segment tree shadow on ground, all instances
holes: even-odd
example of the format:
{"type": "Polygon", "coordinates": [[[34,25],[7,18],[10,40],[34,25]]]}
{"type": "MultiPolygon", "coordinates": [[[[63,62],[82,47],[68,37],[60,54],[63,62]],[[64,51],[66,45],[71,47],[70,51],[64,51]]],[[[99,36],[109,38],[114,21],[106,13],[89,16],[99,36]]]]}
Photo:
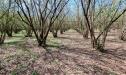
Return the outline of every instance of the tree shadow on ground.
{"type": "MultiPolygon", "coordinates": [[[[90,75],[88,74],[93,75],[118,75],[119,73],[124,74],[126,73],[126,69],[121,67],[122,66],[124,66],[123,61],[125,61],[126,60],[125,56],[126,58],[125,52],[126,54],[126,50],[123,50],[119,48],[110,50],[108,50],[108,53],[103,53],[93,50],[89,50],[82,48],[72,48],[66,46],[59,48],[59,51],[53,51],[49,50],[52,52],[46,54],[45,57],[44,61],[49,61],[49,63],[51,63],[55,61],[56,60],[58,60],[57,65],[59,67],[60,67],[59,71],[58,70],[56,71],[53,69],[50,70],[54,73],[52,74],[58,74],[55,72],[59,72],[60,75],[61,74],[65,73],[67,74],[64,70],[66,70],[66,67],[63,67],[63,66],[67,66],[67,69],[68,67],[72,73],[70,74],[76,74],[78,70],[79,71],[82,72],[82,75],[85,74],[90,75]],[[116,64],[113,62],[110,61],[118,61],[121,63],[117,64],[116,64]],[[60,65],[58,64],[61,64],[62,62],[62,66],[60,65]],[[119,50],[121,51],[116,51],[119,50]]],[[[80,72],[79,74],[81,74],[80,72]]]]}
{"type": "MultiPolygon", "coordinates": [[[[116,47],[109,49],[111,48],[106,48],[107,52],[108,53],[102,53],[96,50],[93,50],[89,48],[89,45],[88,48],[82,47],[79,46],[81,43],[79,42],[83,42],[82,40],[83,38],[78,36],[78,34],[76,38],[76,36],[71,36],[71,33],[66,33],[68,34],[63,34],[66,36],[62,36],[58,37],[58,39],[62,39],[66,41],[69,40],[67,41],[71,40],[73,43],[73,39],[75,43],[77,42],[78,44],[77,46],[65,45],[60,46],[59,51],[52,51],[50,50],[51,55],[49,54],[45,55],[45,61],[50,61],[49,59],[53,59],[51,61],[50,63],[54,61],[55,60],[59,61],[57,63],[59,64],[57,64],[63,72],[64,73],[69,74],[88,75],[120,75],[124,74],[125,75],[126,73],[125,63],[126,59],[126,50],[119,46],[120,47],[116,47]],[[63,65],[58,65],[61,64],[63,65]],[[77,47],[78,45],[79,47],[77,47]],[[71,73],[68,73],[69,72],[71,73]]],[[[115,43],[115,42],[119,43],[121,42],[115,41],[115,39],[114,38],[111,42],[111,40],[109,41],[108,39],[107,43],[110,42],[115,43]]],[[[86,43],[85,42],[89,42],[90,38],[89,40],[85,40],[84,39],[84,43],[81,44],[84,46],[88,44],[86,43]]],[[[109,36],[114,36],[114,34],[109,34],[109,36]]],[[[68,43],[66,44],[70,44],[72,43],[68,43]]],[[[76,45],[76,44],[72,44],[75,45],[76,45]]]]}
{"type": "Polygon", "coordinates": [[[107,39],[106,41],[110,42],[119,43],[123,43],[124,41],[113,39],[107,39]]]}
{"type": "Polygon", "coordinates": [[[49,44],[48,43],[47,47],[58,48],[61,46],[49,44]]]}
{"type": "Polygon", "coordinates": [[[105,54],[109,54],[112,55],[117,58],[119,59],[126,60],[126,50],[124,49],[121,48],[123,47],[119,47],[115,49],[107,49],[107,53],[105,54]]]}

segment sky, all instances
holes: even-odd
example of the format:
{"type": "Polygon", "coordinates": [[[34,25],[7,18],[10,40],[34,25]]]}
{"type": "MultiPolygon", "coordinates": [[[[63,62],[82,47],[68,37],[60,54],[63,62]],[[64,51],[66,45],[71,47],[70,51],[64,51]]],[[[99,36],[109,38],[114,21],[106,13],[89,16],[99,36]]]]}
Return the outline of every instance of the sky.
{"type": "MultiPolygon", "coordinates": [[[[70,8],[70,15],[75,15],[77,13],[77,8],[76,8],[77,7],[75,1],[79,1],[79,0],[70,0],[69,4],[68,4],[68,6],[70,8]]],[[[108,5],[111,5],[112,1],[115,1],[115,3],[119,2],[120,0],[96,0],[96,8],[99,8],[99,3],[101,3],[102,2],[102,6],[103,4],[108,4],[108,5]]],[[[126,5],[126,0],[121,0],[121,1],[124,1],[124,3],[123,3],[122,7],[120,9],[124,9],[124,7],[126,5]]],[[[80,5],[80,10],[82,10],[80,5]]],[[[81,1],[81,0],[80,0],[81,1]]]]}

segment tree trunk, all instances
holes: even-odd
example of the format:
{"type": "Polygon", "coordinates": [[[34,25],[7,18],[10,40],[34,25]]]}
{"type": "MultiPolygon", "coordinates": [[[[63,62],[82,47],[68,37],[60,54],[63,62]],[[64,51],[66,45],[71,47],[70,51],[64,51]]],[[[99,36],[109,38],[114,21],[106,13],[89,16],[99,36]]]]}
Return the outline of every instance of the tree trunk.
{"type": "Polygon", "coordinates": [[[4,43],[5,38],[6,34],[4,33],[5,34],[1,34],[0,37],[0,45],[4,43]]]}
{"type": "Polygon", "coordinates": [[[93,44],[95,46],[93,46],[95,50],[97,50],[104,53],[105,52],[106,52],[104,48],[104,45],[100,43],[100,41],[99,40],[95,40],[93,44]]]}
{"type": "Polygon", "coordinates": [[[12,35],[13,31],[9,31],[7,30],[6,32],[8,36],[8,37],[12,37],[12,35]]]}
{"type": "Polygon", "coordinates": [[[58,36],[58,30],[52,32],[54,38],[57,38],[58,36]]]}
{"type": "Polygon", "coordinates": [[[11,26],[10,28],[6,29],[6,34],[7,32],[8,37],[12,37],[13,31],[13,27],[11,26]]]}
{"type": "Polygon", "coordinates": [[[43,39],[43,41],[40,40],[38,43],[39,43],[39,46],[45,48],[47,46],[46,43],[46,39],[43,39]]]}
{"type": "Polygon", "coordinates": [[[96,39],[95,38],[94,44],[96,45],[94,45],[96,50],[97,50],[104,53],[105,52],[107,51],[104,49],[105,45],[106,38],[108,33],[108,30],[106,30],[103,34],[101,38],[100,40],[100,38],[96,39]]]}
{"type": "Polygon", "coordinates": [[[89,31],[88,32],[87,28],[85,32],[83,32],[83,35],[84,39],[88,39],[89,31]]]}
{"type": "Polygon", "coordinates": [[[120,37],[121,40],[126,41],[126,27],[125,25],[122,29],[120,37]]]}
{"type": "Polygon", "coordinates": [[[24,37],[32,37],[32,30],[28,30],[26,36],[24,37]]]}
{"type": "Polygon", "coordinates": [[[63,34],[63,30],[60,30],[60,34],[63,34]]]}

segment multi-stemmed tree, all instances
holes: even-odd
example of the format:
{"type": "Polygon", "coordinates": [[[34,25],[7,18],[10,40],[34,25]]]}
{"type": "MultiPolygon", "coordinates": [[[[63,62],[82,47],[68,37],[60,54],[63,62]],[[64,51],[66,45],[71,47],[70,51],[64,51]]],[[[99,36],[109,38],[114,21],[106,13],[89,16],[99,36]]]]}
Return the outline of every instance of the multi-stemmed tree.
{"type": "Polygon", "coordinates": [[[19,15],[23,22],[27,24],[29,26],[30,26],[35,35],[36,38],[39,45],[40,46],[41,46],[45,47],[46,45],[46,40],[48,36],[50,30],[52,26],[55,22],[68,2],[70,0],[65,0],[65,3],[64,0],[29,0],[31,1],[27,0],[28,1],[24,0],[15,0],[16,4],[17,4],[19,9],[18,12],[19,15]]]}
{"type": "Polygon", "coordinates": [[[106,51],[104,50],[106,38],[108,33],[112,26],[115,21],[116,21],[125,13],[126,9],[125,2],[126,2],[125,0],[121,0],[115,3],[114,3],[111,1],[100,0],[96,1],[98,0],[81,0],[82,10],[83,8],[83,14],[87,24],[87,29],[89,30],[91,39],[92,47],[102,52],[106,51]],[[97,37],[95,33],[95,28],[96,26],[100,26],[99,31],[99,33],[97,37]]]}

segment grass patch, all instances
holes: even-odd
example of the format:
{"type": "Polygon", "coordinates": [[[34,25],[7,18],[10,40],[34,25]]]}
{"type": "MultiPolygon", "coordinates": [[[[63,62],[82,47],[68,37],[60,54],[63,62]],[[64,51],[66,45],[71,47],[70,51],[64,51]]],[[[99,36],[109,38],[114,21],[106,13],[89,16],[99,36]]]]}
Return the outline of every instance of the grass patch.
{"type": "Polygon", "coordinates": [[[24,37],[22,32],[18,33],[20,34],[14,34],[13,37],[7,37],[5,40],[5,44],[11,45],[15,45],[19,43],[21,43],[26,40],[23,40],[26,38],[24,37]]]}
{"type": "MultiPolygon", "coordinates": [[[[12,35],[14,36],[12,37],[7,37],[5,40],[5,44],[3,46],[7,47],[5,46],[12,46],[10,45],[14,46],[18,46],[21,45],[19,46],[23,45],[23,46],[27,44],[26,41],[27,43],[28,39],[30,39],[29,42],[30,40],[31,44],[34,44],[36,40],[37,43],[35,36],[31,37],[25,37],[23,32],[21,32],[17,34],[12,35]]],[[[50,48],[59,48],[61,42],[62,41],[56,38],[53,38],[52,34],[49,34],[48,38],[47,39],[47,46],[50,48]]]]}
{"type": "Polygon", "coordinates": [[[47,41],[47,43],[48,47],[59,48],[61,42],[62,41],[56,38],[49,37],[47,41]]]}

